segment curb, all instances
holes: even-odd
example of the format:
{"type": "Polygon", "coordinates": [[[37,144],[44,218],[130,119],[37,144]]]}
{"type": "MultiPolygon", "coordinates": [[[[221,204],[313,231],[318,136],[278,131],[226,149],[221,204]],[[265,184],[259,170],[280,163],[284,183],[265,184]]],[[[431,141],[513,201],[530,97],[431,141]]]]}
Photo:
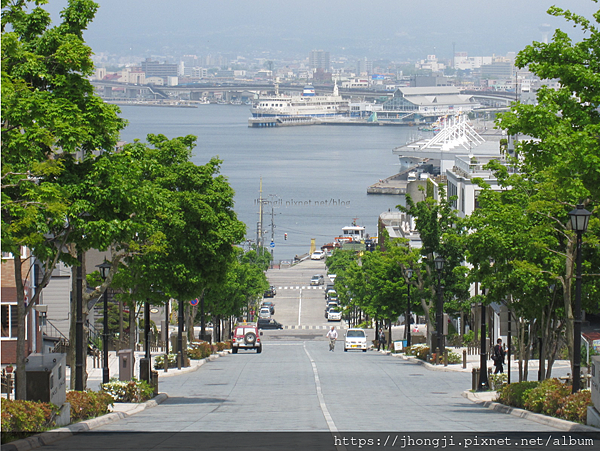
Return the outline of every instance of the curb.
{"type": "Polygon", "coordinates": [[[165,373],[163,369],[153,370],[159,372],[159,382],[161,378],[162,378],[175,376],[195,371],[207,362],[215,360],[220,357],[224,356],[230,353],[230,350],[223,350],[225,351],[220,351],[206,358],[198,360],[192,360],[195,362],[188,367],[184,367],[180,370],[174,369],[170,369],[175,371],[168,372],[165,373]]]}
{"type": "MultiPolygon", "coordinates": [[[[135,408],[125,411],[112,412],[99,417],[83,421],[32,436],[25,439],[18,440],[2,445],[2,451],[27,451],[49,445],[53,443],[80,432],[85,432],[98,427],[106,425],[136,414],[148,408],[152,408],[157,406],[169,398],[167,393],[161,393],[152,399],[143,403],[137,404],[135,408]]],[[[183,368],[177,372],[162,374],[162,377],[174,376],[190,372],[195,371],[206,362],[214,360],[229,353],[229,349],[212,355],[207,358],[196,361],[195,365],[189,367],[183,368]]]]}
{"type": "Polygon", "coordinates": [[[84,432],[119,420],[138,413],[148,408],[155,407],[168,399],[168,394],[161,393],[149,401],[139,404],[133,409],[127,412],[112,412],[96,418],[83,421],[50,431],[44,432],[37,435],[5,444],[2,445],[3,451],[27,451],[51,444],[80,432],[84,432]]]}
{"type": "MultiPolygon", "coordinates": [[[[566,420],[528,411],[523,409],[508,406],[492,401],[487,401],[479,399],[471,392],[467,390],[462,393],[462,396],[475,403],[480,404],[484,407],[498,412],[512,415],[556,428],[561,430],[579,432],[600,432],[598,428],[584,425],[566,420]]],[[[413,356],[406,356],[402,354],[392,354],[410,363],[417,364],[424,366],[429,370],[438,371],[451,371],[469,373],[468,369],[456,369],[428,363],[413,356]]]]}
{"type": "Polygon", "coordinates": [[[522,418],[529,420],[558,429],[566,431],[581,432],[599,432],[599,429],[594,427],[558,418],[552,417],[518,408],[509,406],[492,401],[484,401],[475,399],[472,393],[468,391],[462,393],[463,398],[464,397],[475,403],[480,404],[488,409],[522,418]]]}

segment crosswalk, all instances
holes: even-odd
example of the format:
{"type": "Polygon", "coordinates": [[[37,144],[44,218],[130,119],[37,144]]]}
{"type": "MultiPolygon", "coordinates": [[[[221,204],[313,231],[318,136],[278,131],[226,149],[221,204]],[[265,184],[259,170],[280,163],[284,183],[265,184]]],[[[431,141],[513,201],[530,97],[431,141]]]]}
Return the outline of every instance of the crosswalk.
{"type": "Polygon", "coordinates": [[[325,288],[322,286],[280,286],[276,288],[279,290],[285,290],[289,289],[291,290],[295,289],[296,290],[301,289],[305,290],[309,289],[318,290],[322,290],[325,288]]]}
{"type": "Polygon", "coordinates": [[[335,329],[343,329],[348,328],[346,324],[342,323],[342,324],[318,325],[288,325],[283,327],[283,329],[298,330],[326,330],[330,329],[332,325],[333,325],[337,328],[335,329]]]}

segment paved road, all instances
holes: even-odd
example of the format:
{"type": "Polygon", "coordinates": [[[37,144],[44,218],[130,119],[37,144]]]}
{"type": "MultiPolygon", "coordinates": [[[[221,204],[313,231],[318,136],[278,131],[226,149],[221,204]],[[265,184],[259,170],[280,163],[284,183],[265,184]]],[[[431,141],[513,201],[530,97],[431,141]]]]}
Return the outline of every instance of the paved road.
{"type": "Polygon", "coordinates": [[[160,390],[170,395],[163,404],[98,429],[105,431],[324,431],[480,431],[534,431],[553,430],[543,425],[483,408],[460,396],[470,384],[470,374],[428,371],[422,367],[375,351],[359,352],[328,351],[326,343],[319,341],[276,341],[265,337],[263,353],[241,352],[236,355],[228,355],[202,366],[196,371],[161,381],[160,390]]]}

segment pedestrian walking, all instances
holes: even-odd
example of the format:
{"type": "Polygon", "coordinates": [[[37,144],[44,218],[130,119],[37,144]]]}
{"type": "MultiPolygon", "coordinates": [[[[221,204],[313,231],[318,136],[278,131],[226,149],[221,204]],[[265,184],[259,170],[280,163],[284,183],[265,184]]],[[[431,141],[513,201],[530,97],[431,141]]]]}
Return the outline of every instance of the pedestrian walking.
{"type": "Polygon", "coordinates": [[[385,333],[383,329],[384,328],[380,328],[378,338],[378,351],[382,349],[385,350],[386,344],[386,340],[385,333]]]}
{"type": "Polygon", "coordinates": [[[336,331],[334,326],[332,326],[330,330],[328,332],[326,336],[329,338],[329,349],[330,351],[334,351],[335,343],[338,336],[337,331],[336,331]]]}
{"type": "Polygon", "coordinates": [[[502,345],[502,339],[499,338],[496,345],[494,346],[492,355],[492,359],[494,362],[495,369],[494,374],[503,373],[503,368],[504,360],[506,353],[502,345]]]}

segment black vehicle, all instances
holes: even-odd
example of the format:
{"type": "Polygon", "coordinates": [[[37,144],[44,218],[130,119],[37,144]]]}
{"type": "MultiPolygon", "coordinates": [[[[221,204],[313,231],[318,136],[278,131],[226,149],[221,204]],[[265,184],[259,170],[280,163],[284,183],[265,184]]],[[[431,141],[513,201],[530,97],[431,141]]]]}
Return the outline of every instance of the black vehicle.
{"type": "Polygon", "coordinates": [[[264,292],[263,298],[271,298],[275,296],[276,294],[276,290],[274,286],[270,286],[270,288],[264,292]]]}
{"type": "Polygon", "coordinates": [[[283,329],[283,325],[273,319],[262,318],[258,318],[257,325],[258,329],[283,329]]]}

